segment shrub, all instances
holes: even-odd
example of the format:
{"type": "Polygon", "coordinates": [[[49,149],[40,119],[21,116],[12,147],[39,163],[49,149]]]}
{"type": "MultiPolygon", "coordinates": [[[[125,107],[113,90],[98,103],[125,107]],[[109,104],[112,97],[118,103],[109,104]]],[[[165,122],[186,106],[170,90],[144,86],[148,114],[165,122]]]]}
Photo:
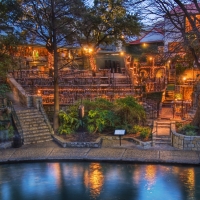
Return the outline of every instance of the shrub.
{"type": "Polygon", "coordinates": [[[199,128],[196,126],[194,126],[190,124],[185,124],[187,125],[182,126],[181,130],[182,132],[193,131],[197,130],[199,128]]]}
{"type": "Polygon", "coordinates": [[[132,133],[137,134],[138,134],[140,138],[145,139],[145,138],[149,138],[151,133],[151,128],[149,127],[144,127],[139,125],[135,125],[132,129],[132,133]]]}
{"type": "Polygon", "coordinates": [[[182,135],[183,134],[190,136],[194,136],[197,135],[197,130],[200,129],[196,126],[194,126],[190,124],[183,125],[179,123],[178,126],[178,133],[179,131],[182,135]]]}
{"type": "Polygon", "coordinates": [[[65,112],[61,110],[59,113],[59,115],[60,125],[58,130],[59,134],[70,134],[75,132],[75,130],[77,130],[81,125],[81,121],[78,117],[78,107],[76,106],[71,106],[69,110],[66,112],[65,112]]]}
{"type": "Polygon", "coordinates": [[[183,126],[183,124],[179,122],[176,122],[175,125],[177,130],[180,131],[181,131],[181,130],[183,126]]]}
{"type": "Polygon", "coordinates": [[[132,133],[136,134],[137,133],[142,132],[140,131],[144,128],[142,126],[138,125],[134,125],[132,129],[132,133]]]}
{"type": "Polygon", "coordinates": [[[196,136],[197,134],[195,131],[191,130],[187,131],[186,131],[185,135],[190,136],[196,136]]]}
{"type": "Polygon", "coordinates": [[[120,123],[123,124],[129,124],[131,125],[140,123],[145,121],[146,119],[146,117],[144,109],[141,105],[137,103],[137,102],[133,97],[129,96],[128,97],[121,99],[117,99],[114,104],[115,104],[114,109],[115,112],[120,119],[120,123]]]}
{"type": "Polygon", "coordinates": [[[8,129],[8,138],[9,140],[13,138],[14,134],[14,129],[12,125],[10,125],[8,129]]]}
{"type": "Polygon", "coordinates": [[[90,110],[94,110],[98,108],[98,109],[105,110],[113,110],[114,105],[112,105],[114,104],[105,99],[101,98],[97,98],[96,100],[95,98],[95,101],[84,100],[83,103],[83,104],[85,108],[85,114],[88,115],[88,113],[90,110]]]}
{"type": "Polygon", "coordinates": [[[107,128],[109,127],[113,127],[113,130],[118,120],[117,116],[112,111],[108,110],[104,110],[97,108],[95,110],[91,110],[88,112],[87,123],[87,128],[90,133],[95,133],[97,131],[101,132],[107,128]]]}
{"type": "Polygon", "coordinates": [[[140,137],[143,139],[148,138],[150,135],[151,129],[148,127],[143,127],[141,131],[140,132],[140,137]]]}

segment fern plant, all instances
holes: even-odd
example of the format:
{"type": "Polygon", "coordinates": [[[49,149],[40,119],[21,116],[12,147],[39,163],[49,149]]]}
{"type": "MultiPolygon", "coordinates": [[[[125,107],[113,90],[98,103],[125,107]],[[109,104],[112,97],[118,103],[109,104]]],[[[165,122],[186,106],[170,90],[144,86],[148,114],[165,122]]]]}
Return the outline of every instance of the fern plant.
{"type": "Polygon", "coordinates": [[[78,117],[78,113],[76,116],[76,114],[72,112],[66,113],[66,112],[61,110],[59,113],[59,115],[60,125],[58,130],[59,134],[70,134],[75,132],[75,130],[77,130],[81,125],[81,121],[78,117]]]}

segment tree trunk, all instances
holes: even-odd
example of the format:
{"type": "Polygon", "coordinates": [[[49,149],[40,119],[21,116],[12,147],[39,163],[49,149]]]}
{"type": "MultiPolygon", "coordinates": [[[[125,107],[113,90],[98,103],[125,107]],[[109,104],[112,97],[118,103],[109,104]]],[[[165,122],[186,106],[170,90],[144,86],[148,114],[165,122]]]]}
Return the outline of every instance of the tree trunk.
{"type": "Polygon", "coordinates": [[[191,125],[198,126],[199,128],[200,122],[200,100],[198,100],[198,104],[196,112],[194,117],[191,123],[191,125]]]}
{"type": "Polygon", "coordinates": [[[97,68],[96,63],[94,56],[94,54],[91,54],[89,57],[90,66],[92,71],[95,72],[96,72],[97,68]]]}
{"type": "Polygon", "coordinates": [[[54,0],[51,0],[52,12],[52,25],[53,29],[52,33],[53,37],[53,44],[54,62],[54,111],[53,124],[53,128],[55,132],[58,130],[59,126],[59,121],[58,117],[59,111],[59,93],[58,76],[58,61],[57,44],[57,37],[55,25],[55,20],[54,3],[55,3],[54,0]]]}

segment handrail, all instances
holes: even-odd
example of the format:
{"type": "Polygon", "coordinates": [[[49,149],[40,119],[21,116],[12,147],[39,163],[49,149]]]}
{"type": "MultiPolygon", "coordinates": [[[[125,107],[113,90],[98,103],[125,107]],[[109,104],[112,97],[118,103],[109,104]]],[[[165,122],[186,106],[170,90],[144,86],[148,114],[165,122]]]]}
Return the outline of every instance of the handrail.
{"type": "Polygon", "coordinates": [[[38,101],[39,109],[39,110],[43,116],[45,121],[46,122],[48,127],[51,134],[54,134],[54,131],[47,116],[41,101],[38,101]]]}
{"type": "Polygon", "coordinates": [[[12,101],[8,101],[8,106],[10,107],[11,111],[11,112],[13,119],[14,122],[18,132],[20,136],[22,141],[23,141],[24,137],[23,136],[23,131],[22,127],[20,123],[20,121],[18,117],[16,112],[12,103],[12,101]]]}

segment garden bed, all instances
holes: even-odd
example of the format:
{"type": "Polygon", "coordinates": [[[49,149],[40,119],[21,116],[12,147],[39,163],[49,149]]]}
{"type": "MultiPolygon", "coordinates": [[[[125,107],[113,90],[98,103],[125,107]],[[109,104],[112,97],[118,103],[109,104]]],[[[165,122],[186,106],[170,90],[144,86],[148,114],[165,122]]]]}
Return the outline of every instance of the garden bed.
{"type": "MultiPolygon", "coordinates": [[[[102,140],[119,140],[119,137],[115,136],[113,132],[103,133],[98,133],[92,134],[85,132],[83,133],[78,133],[67,135],[53,135],[54,140],[58,143],[63,147],[68,147],[89,148],[100,148],[101,146],[102,140]]],[[[141,138],[139,135],[135,134],[128,134],[124,136],[122,136],[122,140],[127,140],[141,146],[143,148],[148,148],[152,146],[152,139],[150,138],[141,138]]]]}
{"type": "MultiPolygon", "coordinates": [[[[96,133],[92,134],[87,132],[80,133],[82,132],[78,132],[78,133],[63,135],[57,135],[60,137],[64,140],[72,142],[94,142],[100,137],[108,137],[106,136],[111,137],[116,137],[113,132],[101,133],[96,133]]],[[[139,134],[127,134],[121,138],[133,138],[137,140],[139,140],[143,142],[148,142],[152,140],[149,136],[149,138],[141,138],[139,134]]]]}

